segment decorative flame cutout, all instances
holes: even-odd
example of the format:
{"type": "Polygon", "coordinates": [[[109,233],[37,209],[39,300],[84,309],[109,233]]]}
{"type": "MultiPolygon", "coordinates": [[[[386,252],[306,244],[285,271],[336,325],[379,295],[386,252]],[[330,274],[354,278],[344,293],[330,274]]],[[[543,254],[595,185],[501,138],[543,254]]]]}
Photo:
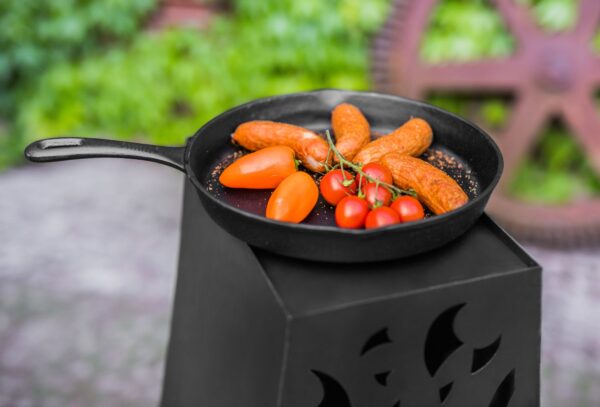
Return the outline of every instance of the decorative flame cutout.
{"type": "MultiPolygon", "coordinates": [[[[454,329],[455,321],[459,312],[466,304],[462,303],[453,306],[445,310],[434,320],[429,329],[425,341],[424,360],[429,374],[433,378],[441,367],[464,343],[458,338],[454,329]]],[[[318,370],[310,370],[319,380],[323,390],[323,397],[318,407],[352,407],[350,399],[342,384],[330,375],[318,370]]],[[[471,367],[471,374],[477,374],[489,365],[499,350],[502,338],[500,335],[495,341],[485,347],[473,349],[473,357],[471,367]]],[[[489,407],[507,407],[514,393],[515,385],[515,371],[513,368],[499,385],[490,402],[489,407]]],[[[360,352],[360,357],[364,357],[368,353],[377,347],[393,343],[388,334],[388,328],[384,327],[370,336],[363,346],[360,352]]],[[[451,381],[438,389],[440,405],[446,404],[456,381],[451,381]]],[[[373,375],[374,379],[380,386],[388,387],[390,374],[394,371],[390,369],[373,375]]],[[[397,400],[389,407],[401,407],[401,400],[397,400]]]]}
{"type": "Polygon", "coordinates": [[[362,356],[371,350],[377,347],[385,344],[392,343],[391,339],[389,337],[388,333],[388,329],[389,328],[385,327],[374,334],[369,338],[363,347],[360,354],[362,356]]]}
{"type": "Polygon", "coordinates": [[[485,367],[492,359],[496,354],[499,348],[501,341],[501,336],[499,336],[493,343],[483,348],[474,349],[473,353],[473,357],[471,371],[472,373],[476,373],[485,367]]]}
{"type": "Polygon", "coordinates": [[[389,375],[391,372],[392,371],[388,371],[380,373],[374,375],[376,381],[381,385],[385,387],[386,385],[387,387],[387,382],[389,375]]]}
{"type": "Polygon", "coordinates": [[[352,407],[348,396],[346,392],[339,382],[332,377],[322,372],[315,370],[311,370],[313,374],[315,374],[320,381],[323,391],[323,398],[318,406],[319,407],[352,407]]]}
{"type": "Polygon", "coordinates": [[[439,393],[440,401],[443,405],[446,400],[451,390],[454,383],[452,382],[450,382],[450,383],[440,388],[439,393]]]}
{"type": "Polygon", "coordinates": [[[454,331],[454,321],[459,311],[466,305],[462,303],[448,309],[438,316],[432,324],[427,334],[425,346],[425,360],[426,366],[432,378],[441,366],[459,347],[464,343],[458,339],[454,331]]]}
{"type": "Polygon", "coordinates": [[[515,386],[515,371],[513,368],[500,384],[489,405],[489,407],[507,407],[513,395],[515,386]]]}

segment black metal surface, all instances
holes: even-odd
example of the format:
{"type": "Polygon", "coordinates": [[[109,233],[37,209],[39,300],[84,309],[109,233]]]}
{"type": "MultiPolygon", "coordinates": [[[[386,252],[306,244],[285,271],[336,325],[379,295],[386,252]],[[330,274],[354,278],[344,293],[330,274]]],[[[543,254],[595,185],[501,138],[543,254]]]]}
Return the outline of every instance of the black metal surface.
{"type": "Polygon", "coordinates": [[[386,94],[332,90],[323,90],[256,100],[223,113],[199,129],[186,145],[183,161],[177,161],[181,150],[128,143],[121,150],[116,142],[100,146],[87,146],[87,151],[78,145],[40,150],[29,147],[26,154],[31,161],[46,161],[103,156],[135,158],[161,162],[178,168],[183,167],[196,188],[199,198],[213,219],[228,232],[254,246],[288,256],[304,259],[335,262],[367,262],[405,257],[434,249],[443,245],[463,234],[481,215],[502,171],[502,158],[496,145],[482,130],[458,117],[433,106],[386,94]],[[434,151],[440,151],[457,165],[444,168],[460,182],[470,196],[470,202],[457,210],[421,221],[372,230],[348,230],[335,227],[331,209],[321,202],[305,223],[291,224],[266,219],[262,214],[269,192],[265,191],[226,191],[214,181],[224,163],[235,151],[228,137],[239,124],[251,120],[263,119],[286,122],[317,130],[329,128],[331,111],[336,105],[345,102],[355,104],[363,111],[375,133],[384,133],[397,127],[413,116],[422,117],[430,123],[434,132],[434,151]]]}
{"type": "Polygon", "coordinates": [[[434,251],[404,259],[365,264],[337,264],[291,259],[249,246],[218,227],[197,199],[194,185],[186,181],[180,257],[171,335],[166,366],[162,406],[335,407],[414,407],[418,406],[479,407],[539,407],[541,272],[538,264],[484,214],[465,235],[434,251]]]}
{"type": "Polygon", "coordinates": [[[65,137],[40,140],[29,145],[25,151],[25,157],[29,160],[35,162],[47,162],[87,158],[97,158],[104,157],[137,159],[156,162],[181,170],[185,171],[183,163],[185,147],[168,147],[120,141],[102,139],[65,137]]]}

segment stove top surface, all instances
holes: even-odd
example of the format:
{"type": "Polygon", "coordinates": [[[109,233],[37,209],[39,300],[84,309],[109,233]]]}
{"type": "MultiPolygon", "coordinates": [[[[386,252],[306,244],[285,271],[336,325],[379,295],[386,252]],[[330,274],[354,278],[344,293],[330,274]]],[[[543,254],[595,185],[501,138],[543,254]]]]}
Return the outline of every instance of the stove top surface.
{"type": "Polygon", "coordinates": [[[292,259],[262,250],[253,248],[254,253],[291,313],[303,315],[331,310],[387,297],[391,298],[404,295],[408,295],[446,285],[464,281],[484,279],[526,270],[538,265],[512,239],[485,214],[471,230],[457,240],[437,250],[408,258],[374,263],[335,264],[292,259]],[[402,291],[398,293],[398,287],[403,287],[402,291]]]}

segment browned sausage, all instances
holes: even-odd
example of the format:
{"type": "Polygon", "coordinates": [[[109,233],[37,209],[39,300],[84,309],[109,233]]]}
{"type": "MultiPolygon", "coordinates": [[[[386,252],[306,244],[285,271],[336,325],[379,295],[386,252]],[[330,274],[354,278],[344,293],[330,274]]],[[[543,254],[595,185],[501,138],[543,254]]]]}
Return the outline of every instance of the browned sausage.
{"type": "Polygon", "coordinates": [[[439,169],[420,159],[399,153],[389,153],[380,160],[380,163],[389,169],[392,173],[394,184],[403,189],[414,189],[419,199],[435,214],[442,214],[460,207],[468,202],[468,197],[455,180],[439,169]]]}
{"type": "Polygon", "coordinates": [[[395,152],[407,155],[416,156],[420,155],[431,145],[432,139],[432,130],[428,123],[424,120],[419,118],[412,118],[391,133],[373,141],[362,148],[352,160],[357,163],[367,164],[371,162],[377,161],[387,153],[395,152]]]}
{"type": "Polygon", "coordinates": [[[246,149],[253,151],[272,146],[282,145],[292,148],[305,167],[316,172],[320,172],[324,170],[323,164],[327,159],[329,148],[327,142],[317,134],[307,129],[297,126],[289,124],[270,121],[251,121],[239,125],[232,136],[234,141],[246,149]]]}
{"type": "Polygon", "coordinates": [[[368,122],[360,110],[356,106],[346,103],[336,106],[332,112],[332,127],[336,141],[336,148],[344,158],[351,161],[358,151],[370,141],[370,127],[368,122]]]}

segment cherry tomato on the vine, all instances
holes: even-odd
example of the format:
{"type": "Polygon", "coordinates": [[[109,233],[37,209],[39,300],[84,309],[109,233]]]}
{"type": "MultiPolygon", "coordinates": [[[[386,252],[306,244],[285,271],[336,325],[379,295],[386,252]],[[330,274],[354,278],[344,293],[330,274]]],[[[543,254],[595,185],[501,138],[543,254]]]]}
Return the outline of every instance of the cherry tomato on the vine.
{"type": "Polygon", "coordinates": [[[400,196],[392,203],[390,207],[398,213],[400,217],[401,222],[408,222],[423,219],[425,215],[423,206],[417,199],[411,196],[400,196]]]}
{"type": "MultiPolygon", "coordinates": [[[[389,184],[393,183],[392,175],[389,169],[378,163],[374,162],[364,165],[362,168],[362,172],[376,180],[389,184]]],[[[371,181],[364,176],[363,177],[360,173],[356,175],[356,180],[357,186],[360,182],[362,188],[371,181]]]]}
{"type": "Polygon", "coordinates": [[[336,207],[335,214],[336,223],[339,227],[344,228],[358,229],[363,227],[369,210],[368,204],[365,200],[355,196],[347,196],[340,201],[336,207]]]}
{"type": "Polygon", "coordinates": [[[366,218],[365,227],[368,229],[376,228],[390,225],[400,223],[400,217],[397,212],[389,207],[381,207],[371,210],[366,218]]]}
{"type": "Polygon", "coordinates": [[[331,205],[335,206],[345,197],[351,195],[355,195],[357,191],[357,185],[352,174],[347,171],[338,169],[329,172],[321,179],[319,188],[322,196],[331,205]]]}
{"type": "Polygon", "coordinates": [[[387,206],[390,204],[392,197],[392,193],[388,189],[381,185],[377,185],[376,183],[368,183],[362,188],[362,192],[370,208],[375,208],[381,206],[387,206]]]}

